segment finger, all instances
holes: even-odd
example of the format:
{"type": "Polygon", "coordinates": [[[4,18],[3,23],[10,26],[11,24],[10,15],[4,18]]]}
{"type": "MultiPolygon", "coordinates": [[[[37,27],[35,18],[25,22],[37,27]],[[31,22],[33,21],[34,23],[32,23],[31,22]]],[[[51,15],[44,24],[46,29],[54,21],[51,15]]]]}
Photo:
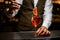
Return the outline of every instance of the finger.
{"type": "Polygon", "coordinates": [[[46,35],[50,34],[49,33],[49,31],[47,29],[46,35]]]}
{"type": "Polygon", "coordinates": [[[37,33],[39,33],[42,28],[41,26],[36,32],[37,33]]]}
{"type": "Polygon", "coordinates": [[[44,29],[43,33],[42,33],[39,35],[44,35],[47,31],[48,30],[44,29]]]}
{"type": "Polygon", "coordinates": [[[15,8],[20,8],[20,5],[16,4],[11,6],[15,8]]]}
{"type": "Polygon", "coordinates": [[[38,36],[43,32],[44,28],[40,28],[38,35],[38,36]]]}
{"type": "Polygon", "coordinates": [[[17,4],[13,2],[12,5],[17,4]]]}
{"type": "Polygon", "coordinates": [[[51,34],[50,30],[49,32],[49,36],[51,34]]]}
{"type": "Polygon", "coordinates": [[[40,30],[40,27],[36,32],[37,34],[40,30]]]}
{"type": "Polygon", "coordinates": [[[16,8],[19,7],[15,5],[11,6],[16,8]]]}
{"type": "Polygon", "coordinates": [[[45,31],[40,34],[40,35],[44,35],[45,33],[45,31]]]}
{"type": "Polygon", "coordinates": [[[15,3],[14,3],[11,5],[19,5],[15,3]]]}
{"type": "Polygon", "coordinates": [[[40,27],[35,33],[35,37],[37,37],[40,30],[40,27]]]}

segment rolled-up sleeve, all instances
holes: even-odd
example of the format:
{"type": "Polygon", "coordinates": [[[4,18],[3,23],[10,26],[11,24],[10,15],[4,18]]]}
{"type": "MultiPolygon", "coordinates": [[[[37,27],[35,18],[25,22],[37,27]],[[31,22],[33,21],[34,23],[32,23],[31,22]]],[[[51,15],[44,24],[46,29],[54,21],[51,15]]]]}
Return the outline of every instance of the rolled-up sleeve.
{"type": "Polygon", "coordinates": [[[44,11],[43,18],[43,22],[42,26],[44,26],[48,29],[51,24],[52,18],[52,11],[53,5],[52,4],[52,0],[46,0],[44,11]]]}

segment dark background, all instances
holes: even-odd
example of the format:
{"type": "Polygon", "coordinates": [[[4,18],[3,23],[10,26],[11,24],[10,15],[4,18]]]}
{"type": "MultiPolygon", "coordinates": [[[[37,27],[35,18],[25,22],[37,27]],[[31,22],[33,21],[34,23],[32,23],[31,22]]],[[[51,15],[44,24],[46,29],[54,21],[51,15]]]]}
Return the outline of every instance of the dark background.
{"type": "Polygon", "coordinates": [[[60,30],[60,0],[52,0],[53,4],[53,18],[51,27],[48,29],[53,30],[60,30]]]}

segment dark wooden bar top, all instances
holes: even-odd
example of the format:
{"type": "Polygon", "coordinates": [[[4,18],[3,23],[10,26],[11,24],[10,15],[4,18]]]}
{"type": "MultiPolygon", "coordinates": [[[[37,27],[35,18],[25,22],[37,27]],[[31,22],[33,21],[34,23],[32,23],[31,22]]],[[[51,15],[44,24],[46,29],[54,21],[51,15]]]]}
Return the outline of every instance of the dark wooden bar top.
{"type": "Polygon", "coordinates": [[[42,39],[47,39],[56,38],[60,38],[60,30],[53,30],[52,29],[51,34],[50,36],[42,36],[34,37],[34,32],[36,31],[26,31],[14,32],[0,32],[0,39],[3,40],[14,40],[21,39],[19,40],[26,39],[35,39],[33,40],[42,39]]]}

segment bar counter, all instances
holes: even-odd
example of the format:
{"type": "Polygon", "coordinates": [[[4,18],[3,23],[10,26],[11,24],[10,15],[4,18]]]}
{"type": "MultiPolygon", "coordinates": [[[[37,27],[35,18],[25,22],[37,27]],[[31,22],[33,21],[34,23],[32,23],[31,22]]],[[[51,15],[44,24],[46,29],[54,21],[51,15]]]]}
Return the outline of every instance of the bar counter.
{"type": "Polygon", "coordinates": [[[26,31],[14,32],[0,32],[0,40],[46,40],[55,39],[59,38],[60,40],[60,30],[52,30],[51,33],[51,35],[46,36],[42,36],[34,37],[34,32],[36,31],[26,31]]]}

